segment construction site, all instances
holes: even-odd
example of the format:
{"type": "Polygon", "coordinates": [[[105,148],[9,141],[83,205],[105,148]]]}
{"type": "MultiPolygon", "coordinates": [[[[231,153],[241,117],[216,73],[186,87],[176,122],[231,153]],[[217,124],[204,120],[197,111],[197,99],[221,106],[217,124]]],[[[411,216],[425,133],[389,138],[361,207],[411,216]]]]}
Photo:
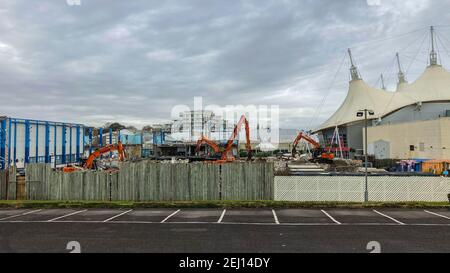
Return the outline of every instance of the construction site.
{"type": "Polygon", "coordinates": [[[2,0],[0,8],[0,253],[30,252],[35,253],[146,253],[144,264],[174,272],[279,271],[279,265],[297,266],[300,260],[293,256],[273,255],[287,253],[329,253],[450,252],[450,42],[450,1],[388,1],[384,0],[306,1],[247,0],[243,1],[133,1],[65,0],[53,1],[2,0]]]}
{"type": "MultiPolygon", "coordinates": [[[[2,199],[52,198],[48,185],[53,184],[44,177],[54,172],[59,182],[74,179],[73,183],[85,183],[81,177],[106,184],[109,193],[120,176],[122,181],[114,187],[120,187],[135,180],[139,183],[155,175],[159,177],[157,188],[176,185],[187,179],[194,179],[192,185],[203,185],[201,199],[241,198],[238,190],[234,196],[221,191],[225,187],[219,181],[228,180],[243,187],[252,187],[249,199],[274,198],[274,186],[266,184],[275,177],[310,176],[336,177],[365,175],[380,176],[410,176],[428,178],[436,176],[448,176],[450,153],[450,138],[445,129],[450,121],[450,73],[439,64],[436,43],[439,37],[432,26],[429,33],[430,47],[428,65],[423,73],[415,82],[409,83],[403,70],[399,53],[395,54],[398,71],[397,91],[393,92],[386,90],[382,76],[382,89],[369,86],[361,77],[350,48],[348,52],[351,79],[346,99],[334,114],[315,130],[284,130],[276,149],[267,149],[267,144],[261,138],[251,139],[253,133],[246,113],[238,113],[240,119],[235,123],[223,119],[210,111],[190,111],[180,114],[180,119],[162,125],[158,124],[147,130],[104,128],[95,128],[80,124],[0,117],[0,166],[2,170],[2,199]],[[144,168],[134,174],[123,168],[144,168]],[[41,186],[30,186],[27,181],[40,181],[41,186]],[[41,178],[28,178],[37,174],[32,169],[37,168],[41,178]],[[90,178],[86,176],[93,172],[101,172],[104,178],[98,173],[90,178]],[[162,182],[168,175],[171,182],[162,182]],[[154,170],[147,174],[147,168],[154,170]],[[253,192],[255,186],[260,192],[253,192]],[[43,168],[34,167],[42,164],[43,168]],[[436,132],[441,132],[436,138],[436,132]]],[[[138,194],[131,199],[140,199],[139,187],[131,191],[138,194]]],[[[166,197],[171,200],[180,198],[197,199],[194,195],[190,197],[166,197]]],[[[72,191],[59,189],[58,199],[65,199],[61,192],[72,191]]],[[[79,193],[75,196],[86,196],[91,193],[79,193]]],[[[98,198],[105,200],[105,193],[98,198]]],[[[110,193],[107,199],[114,199],[110,193]]],[[[174,187],[170,192],[177,192],[174,187]]]]}

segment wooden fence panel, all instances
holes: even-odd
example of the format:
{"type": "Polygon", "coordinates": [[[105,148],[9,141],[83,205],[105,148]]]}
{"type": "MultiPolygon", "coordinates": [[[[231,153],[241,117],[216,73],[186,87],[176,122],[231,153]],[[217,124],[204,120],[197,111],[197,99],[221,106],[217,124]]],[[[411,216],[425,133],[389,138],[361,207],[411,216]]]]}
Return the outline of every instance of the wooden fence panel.
{"type": "Polygon", "coordinates": [[[17,170],[16,167],[10,167],[9,170],[8,181],[8,200],[16,200],[17,198],[17,187],[16,178],[17,180],[16,174],[17,170]]]}
{"type": "Polygon", "coordinates": [[[6,200],[7,198],[7,170],[0,170],[0,200],[6,200]]]}
{"type": "Polygon", "coordinates": [[[258,162],[240,162],[238,163],[222,165],[221,178],[222,192],[222,200],[273,200],[273,182],[274,176],[272,163],[258,162]]]}
{"type": "MultiPolygon", "coordinates": [[[[148,161],[143,161],[135,163],[126,162],[120,164],[120,172],[112,173],[101,171],[88,171],[67,173],[52,170],[51,166],[43,164],[29,164],[26,168],[26,197],[31,200],[77,200],[100,201],[116,200],[127,201],[185,201],[208,200],[273,200],[273,165],[269,163],[256,162],[252,163],[244,162],[218,165],[218,164],[196,163],[192,164],[184,163],[156,163],[148,161]]],[[[17,194],[15,175],[9,180],[9,193],[10,199],[15,199],[17,194]]]]}
{"type": "Polygon", "coordinates": [[[50,165],[40,164],[30,164],[26,166],[25,178],[26,190],[26,195],[28,200],[49,200],[49,195],[50,173],[52,170],[50,165]]]}

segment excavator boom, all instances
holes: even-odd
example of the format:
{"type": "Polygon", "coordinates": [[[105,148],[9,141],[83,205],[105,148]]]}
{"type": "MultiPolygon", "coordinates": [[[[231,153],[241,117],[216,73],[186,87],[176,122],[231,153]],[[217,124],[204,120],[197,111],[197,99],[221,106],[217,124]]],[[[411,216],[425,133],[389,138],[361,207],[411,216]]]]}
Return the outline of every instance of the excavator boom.
{"type": "Polygon", "coordinates": [[[248,156],[247,160],[251,160],[252,156],[252,151],[250,139],[250,130],[249,123],[245,116],[246,115],[242,115],[239,121],[235,127],[232,134],[227,142],[227,144],[222,155],[222,160],[230,161],[234,161],[234,157],[230,154],[234,141],[238,135],[241,128],[243,124],[245,125],[246,141],[246,148],[248,156]]]}
{"type": "Polygon", "coordinates": [[[202,136],[197,142],[196,148],[196,152],[199,152],[201,147],[201,145],[205,144],[212,148],[216,154],[220,152],[220,148],[219,147],[214,141],[210,140],[204,136],[202,136]]]}
{"type": "Polygon", "coordinates": [[[63,168],[63,172],[69,173],[85,169],[93,169],[95,164],[95,159],[99,157],[103,154],[114,151],[118,151],[120,161],[124,161],[125,159],[125,151],[123,146],[121,142],[119,140],[118,144],[105,146],[100,148],[91,154],[88,158],[83,165],[83,167],[75,166],[67,166],[63,168]]]}
{"type": "Polygon", "coordinates": [[[323,149],[321,147],[319,143],[309,136],[305,134],[301,131],[296,138],[293,143],[292,155],[294,158],[297,152],[297,150],[296,149],[300,141],[303,139],[309,143],[313,146],[313,149],[317,152],[314,154],[320,154],[319,159],[327,160],[328,161],[332,161],[334,158],[334,154],[330,153],[322,153],[323,149]]]}
{"type": "Polygon", "coordinates": [[[83,167],[87,169],[92,169],[94,166],[95,159],[99,157],[103,154],[117,150],[119,155],[119,160],[124,162],[125,158],[125,152],[122,144],[119,140],[118,144],[105,146],[100,148],[91,154],[86,161],[83,167]]]}
{"type": "Polygon", "coordinates": [[[300,141],[303,139],[312,145],[314,149],[318,149],[320,148],[320,144],[313,139],[302,132],[300,132],[297,136],[293,143],[292,155],[295,156],[295,155],[297,151],[296,149],[300,141]]]}
{"type": "MultiPolygon", "coordinates": [[[[231,162],[235,160],[234,156],[230,153],[233,146],[234,141],[238,135],[239,131],[244,123],[245,127],[246,135],[246,148],[248,155],[248,160],[251,160],[252,156],[252,150],[250,140],[250,130],[249,123],[244,114],[239,121],[235,127],[231,135],[226,144],[224,149],[221,154],[221,159],[216,162],[218,163],[231,162]]],[[[210,140],[203,136],[197,141],[196,151],[199,152],[201,145],[205,144],[212,148],[215,153],[220,153],[220,149],[218,145],[214,142],[210,140]]]]}

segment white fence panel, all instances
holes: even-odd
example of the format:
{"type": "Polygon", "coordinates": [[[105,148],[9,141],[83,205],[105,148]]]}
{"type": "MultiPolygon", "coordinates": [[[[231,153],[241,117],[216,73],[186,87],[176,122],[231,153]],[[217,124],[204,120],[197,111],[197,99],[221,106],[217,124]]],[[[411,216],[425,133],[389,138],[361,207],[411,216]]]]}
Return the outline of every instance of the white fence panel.
{"type": "MultiPolygon", "coordinates": [[[[275,179],[275,200],[282,201],[328,201],[351,202],[364,202],[364,193],[365,181],[364,177],[358,176],[277,176],[275,179]]],[[[446,195],[450,193],[450,178],[438,177],[406,177],[384,176],[376,176],[368,178],[369,201],[380,202],[407,202],[418,201],[441,202],[449,201],[446,195]]]]}

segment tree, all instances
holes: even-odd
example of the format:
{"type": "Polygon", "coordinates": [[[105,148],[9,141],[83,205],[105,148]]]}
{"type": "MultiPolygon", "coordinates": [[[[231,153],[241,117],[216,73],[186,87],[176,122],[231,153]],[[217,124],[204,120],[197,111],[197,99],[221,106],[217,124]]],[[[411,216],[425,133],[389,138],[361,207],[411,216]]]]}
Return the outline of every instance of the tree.
{"type": "Polygon", "coordinates": [[[109,130],[110,128],[114,131],[119,131],[127,128],[123,125],[117,122],[115,122],[110,124],[105,124],[104,129],[109,130]]]}
{"type": "Polygon", "coordinates": [[[153,127],[151,125],[147,125],[143,127],[142,130],[148,132],[149,132],[153,131],[153,127]]]}
{"type": "Polygon", "coordinates": [[[137,131],[137,128],[133,126],[129,125],[131,126],[128,126],[124,129],[127,129],[131,131],[135,131],[133,132],[137,131]]]}

